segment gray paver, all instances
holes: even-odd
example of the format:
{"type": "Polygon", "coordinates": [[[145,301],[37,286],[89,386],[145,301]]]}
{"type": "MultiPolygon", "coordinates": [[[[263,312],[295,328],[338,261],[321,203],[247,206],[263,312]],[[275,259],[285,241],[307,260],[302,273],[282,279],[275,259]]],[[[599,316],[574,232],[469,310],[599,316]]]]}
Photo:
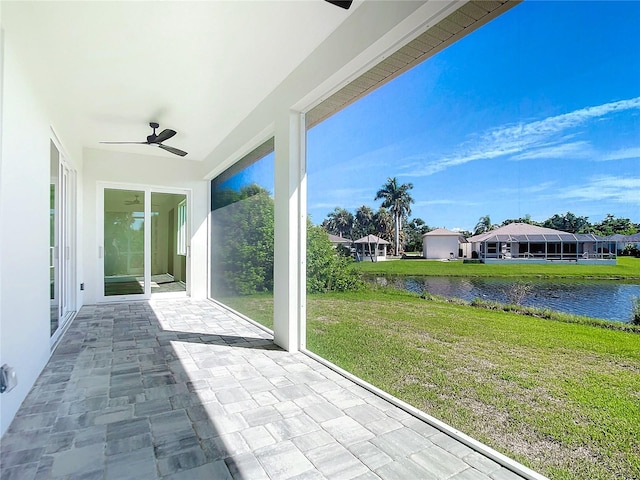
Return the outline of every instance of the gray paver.
{"type": "Polygon", "coordinates": [[[112,456],[107,458],[105,476],[106,480],[122,480],[129,479],[152,480],[157,478],[157,472],[154,458],[153,449],[149,447],[144,449],[132,452],[127,452],[112,456]]]}
{"type": "Polygon", "coordinates": [[[385,480],[404,480],[409,479],[432,480],[437,480],[440,478],[447,478],[445,477],[440,477],[421,467],[414,463],[410,460],[405,458],[400,458],[400,459],[387,464],[382,467],[377,469],[375,473],[385,480]]]}
{"type": "Polygon", "coordinates": [[[304,409],[305,413],[317,422],[321,423],[330,420],[340,417],[344,416],[344,412],[333,405],[328,403],[323,403],[319,404],[315,404],[304,409]]]}
{"type": "Polygon", "coordinates": [[[357,422],[349,417],[344,416],[327,421],[322,424],[323,428],[328,431],[331,435],[344,445],[356,443],[370,439],[375,435],[357,422]]]}
{"type": "Polygon", "coordinates": [[[483,455],[476,452],[474,452],[462,458],[465,462],[475,469],[487,475],[492,473],[500,469],[501,467],[499,464],[483,455]]]}
{"type": "Polygon", "coordinates": [[[248,453],[227,458],[225,462],[232,476],[238,479],[269,480],[269,477],[255,456],[250,453],[248,453]]]}
{"type": "Polygon", "coordinates": [[[300,415],[289,417],[266,425],[266,428],[277,441],[282,441],[291,439],[295,437],[309,433],[320,429],[319,424],[313,421],[310,417],[305,414],[300,414],[300,415]]]}
{"type": "Polygon", "coordinates": [[[349,447],[350,451],[362,462],[372,470],[376,470],[385,465],[393,461],[393,459],[370,442],[366,441],[353,445],[349,447]]]}
{"type": "Polygon", "coordinates": [[[492,480],[488,476],[476,470],[471,468],[467,468],[467,469],[451,477],[451,480],[492,480]]]}
{"type": "Polygon", "coordinates": [[[436,474],[440,477],[447,478],[463,471],[468,468],[468,464],[449,452],[436,446],[421,450],[409,457],[412,461],[436,474]]]}
{"type": "Polygon", "coordinates": [[[0,443],[2,478],[23,480],[60,478],[79,479],[154,479],[183,480],[249,478],[291,480],[433,478],[512,480],[519,476],[301,353],[286,353],[274,345],[269,334],[208,301],[185,299],[84,306],[64,336],[0,443]]]}
{"type": "Polygon", "coordinates": [[[273,478],[285,478],[290,477],[314,470],[313,464],[297,449],[293,443],[287,441],[280,442],[272,446],[265,447],[256,451],[255,454],[267,473],[273,478]]]}
{"type": "Polygon", "coordinates": [[[429,446],[429,444],[423,437],[407,427],[395,430],[379,436],[372,440],[372,443],[389,455],[393,457],[407,456],[429,446]]]}
{"type": "Polygon", "coordinates": [[[365,465],[346,449],[342,445],[331,443],[306,452],[306,455],[323,475],[329,478],[352,478],[365,473],[369,470],[365,465]]]}
{"type": "Polygon", "coordinates": [[[72,449],[53,455],[54,458],[52,470],[52,474],[56,477],[62,477],[70,475],[77,475],[104,469],[104,462],[105,460],[103,451],[104,449],[103,445],[97,444],[91,446],[72,449]]]}
{"type": "Polygon", "coordinates": [[[224,461],[219,460],[191,469],[185,470],[163,477],[163,480],[231,480],[233,479],[224,461]]]}
{"type": "Polygon", "coordinates": [[[292,439],[293,443],[303,452],[328,444],[335,443],[335,439],[327,432],[323,430],[318,430],[296,437],[292,439]]]}
{"type": "Polygon", "coordinates": [[[263,447],[274,444],[275,440],[270,434],[264,426],[257,426],[246,429],[240,432],[251,450],[256,450],[263,447]]]}

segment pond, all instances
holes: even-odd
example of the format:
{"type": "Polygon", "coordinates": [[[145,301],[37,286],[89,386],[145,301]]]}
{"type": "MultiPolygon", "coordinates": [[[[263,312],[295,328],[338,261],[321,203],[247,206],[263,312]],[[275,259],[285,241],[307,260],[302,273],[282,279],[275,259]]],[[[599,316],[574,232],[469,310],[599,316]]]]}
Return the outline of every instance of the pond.
{"type": "MultiPolygon", "coordinates": [[[[522,282],[528,285],[528,291],[522,298],[519,304],[539,308],[546,308],[561,312],[615,321],[628,322],[632,319],[632,307],[635,297],[640,297],[640,283],[631,283],[616,281],[604,281],[565,279],[527,279],[522,282]]],[[[388,285],[418,293],[428,292],[435,295],[471,301],[476,298],[504,303],[514,303],[514,287],[518,282],[511,279],[495,278],[433,277],[388,277],[376,276],[375,282],[381,285],[388,285]]]]}

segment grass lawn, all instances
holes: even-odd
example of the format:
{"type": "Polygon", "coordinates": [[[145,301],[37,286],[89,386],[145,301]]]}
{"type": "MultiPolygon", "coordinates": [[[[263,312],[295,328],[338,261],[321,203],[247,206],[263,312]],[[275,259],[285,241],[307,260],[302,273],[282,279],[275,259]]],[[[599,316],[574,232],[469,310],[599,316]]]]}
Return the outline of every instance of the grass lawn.
{"type": "MultiPolygon", "coordinates": [[[[640,335],[577,324],[559,322],[423,299],[409,293],[388,290],[308,296],[308,348],[356,375],[553,479],[640,479],[640,335]]],[[[272,298],[265,296],[237,298],[235,307],[253,319],[271,322],[272,298]]]]}
{"type": "Polygon", "coordinates": [[[494,277],[546,277],[609,279],[640,279],[640,259],[631,257],[618,257],[616,265],[551,264],[465,264],[461,261],[415,260],[391,260],[380,262],[360,262],[355,264],[357,269],[363,273],[418,276],[422,275],[437,276],[494,277]]]}

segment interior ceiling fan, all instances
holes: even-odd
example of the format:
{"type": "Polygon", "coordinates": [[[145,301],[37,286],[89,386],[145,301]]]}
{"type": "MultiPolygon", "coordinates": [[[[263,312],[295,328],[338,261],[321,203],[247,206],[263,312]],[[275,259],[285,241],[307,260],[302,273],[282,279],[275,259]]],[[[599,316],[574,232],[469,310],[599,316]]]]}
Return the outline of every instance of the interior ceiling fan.
{"type": "Polygon", "coordinates": [[[349,9],[351,5],[353,0],[326,0],[327,2],[345,9],[349,9]]]}
{"type": "Polygon", "coordinates": [[[152,122],[148,124],[153,130],[152,134],[148,136],[146,141],[138,142],[99,142],[103,144],[143,144],[155,146],[174,154],[183,157],[188,154],[186,152],[171,146],[163,145],[162,142],[171,138],[176,135],[176,131],[169,129],[165,129],[157,135],[155,129],[159,128],[159,124],[155,122],[152,122]]]}
{"type": "Polygon", "coordinates": [[[139,195],[135,195],[135,199],[133,200],[125,200],[124,203],[126,205],[137,205],[141,204],[141,201],[139,199],[139,195]]]}

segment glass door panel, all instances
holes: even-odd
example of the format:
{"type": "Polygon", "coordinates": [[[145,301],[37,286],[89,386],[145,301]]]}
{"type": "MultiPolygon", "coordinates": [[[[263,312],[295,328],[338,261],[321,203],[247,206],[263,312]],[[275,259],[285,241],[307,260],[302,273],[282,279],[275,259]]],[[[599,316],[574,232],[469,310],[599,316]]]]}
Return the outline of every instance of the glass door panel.
{"type": "Polygon", "coordinates": [[[151,293],[186,292],[186,259],[187,253],[186,248],[187,240],[186,235],[187,231],[186,218],[186,195],[182,194],[151,192],[151,293]]]}
{"type": "Polygon", "coordinates": [[[75,230],[75,179],[74,172],[66,165],[63,154],[52,140],[50,146],[50,187],[49,191],[50,199],[49,207],[50,227],[49,261],[50,281],[50,334],[52,345],[58,340],[67,323],[73,315],[75,307],[75,244],[74,240],[75,230]]]}
{"type": "Polygon", "coordinates": [[[137,190],[125,190],[104,188],[104,296],[145,295],[145,192],[137,190]]]}
{"type": "Polygon", "coordinates": [[[59,210],[58,205],[59,193],[59,153],[52,141],[50,147],[50,235],[49,258],[50,286],[50,336],[54,335],[59,326],[60,311],[59,306],[59,247],[59,210]]]}

